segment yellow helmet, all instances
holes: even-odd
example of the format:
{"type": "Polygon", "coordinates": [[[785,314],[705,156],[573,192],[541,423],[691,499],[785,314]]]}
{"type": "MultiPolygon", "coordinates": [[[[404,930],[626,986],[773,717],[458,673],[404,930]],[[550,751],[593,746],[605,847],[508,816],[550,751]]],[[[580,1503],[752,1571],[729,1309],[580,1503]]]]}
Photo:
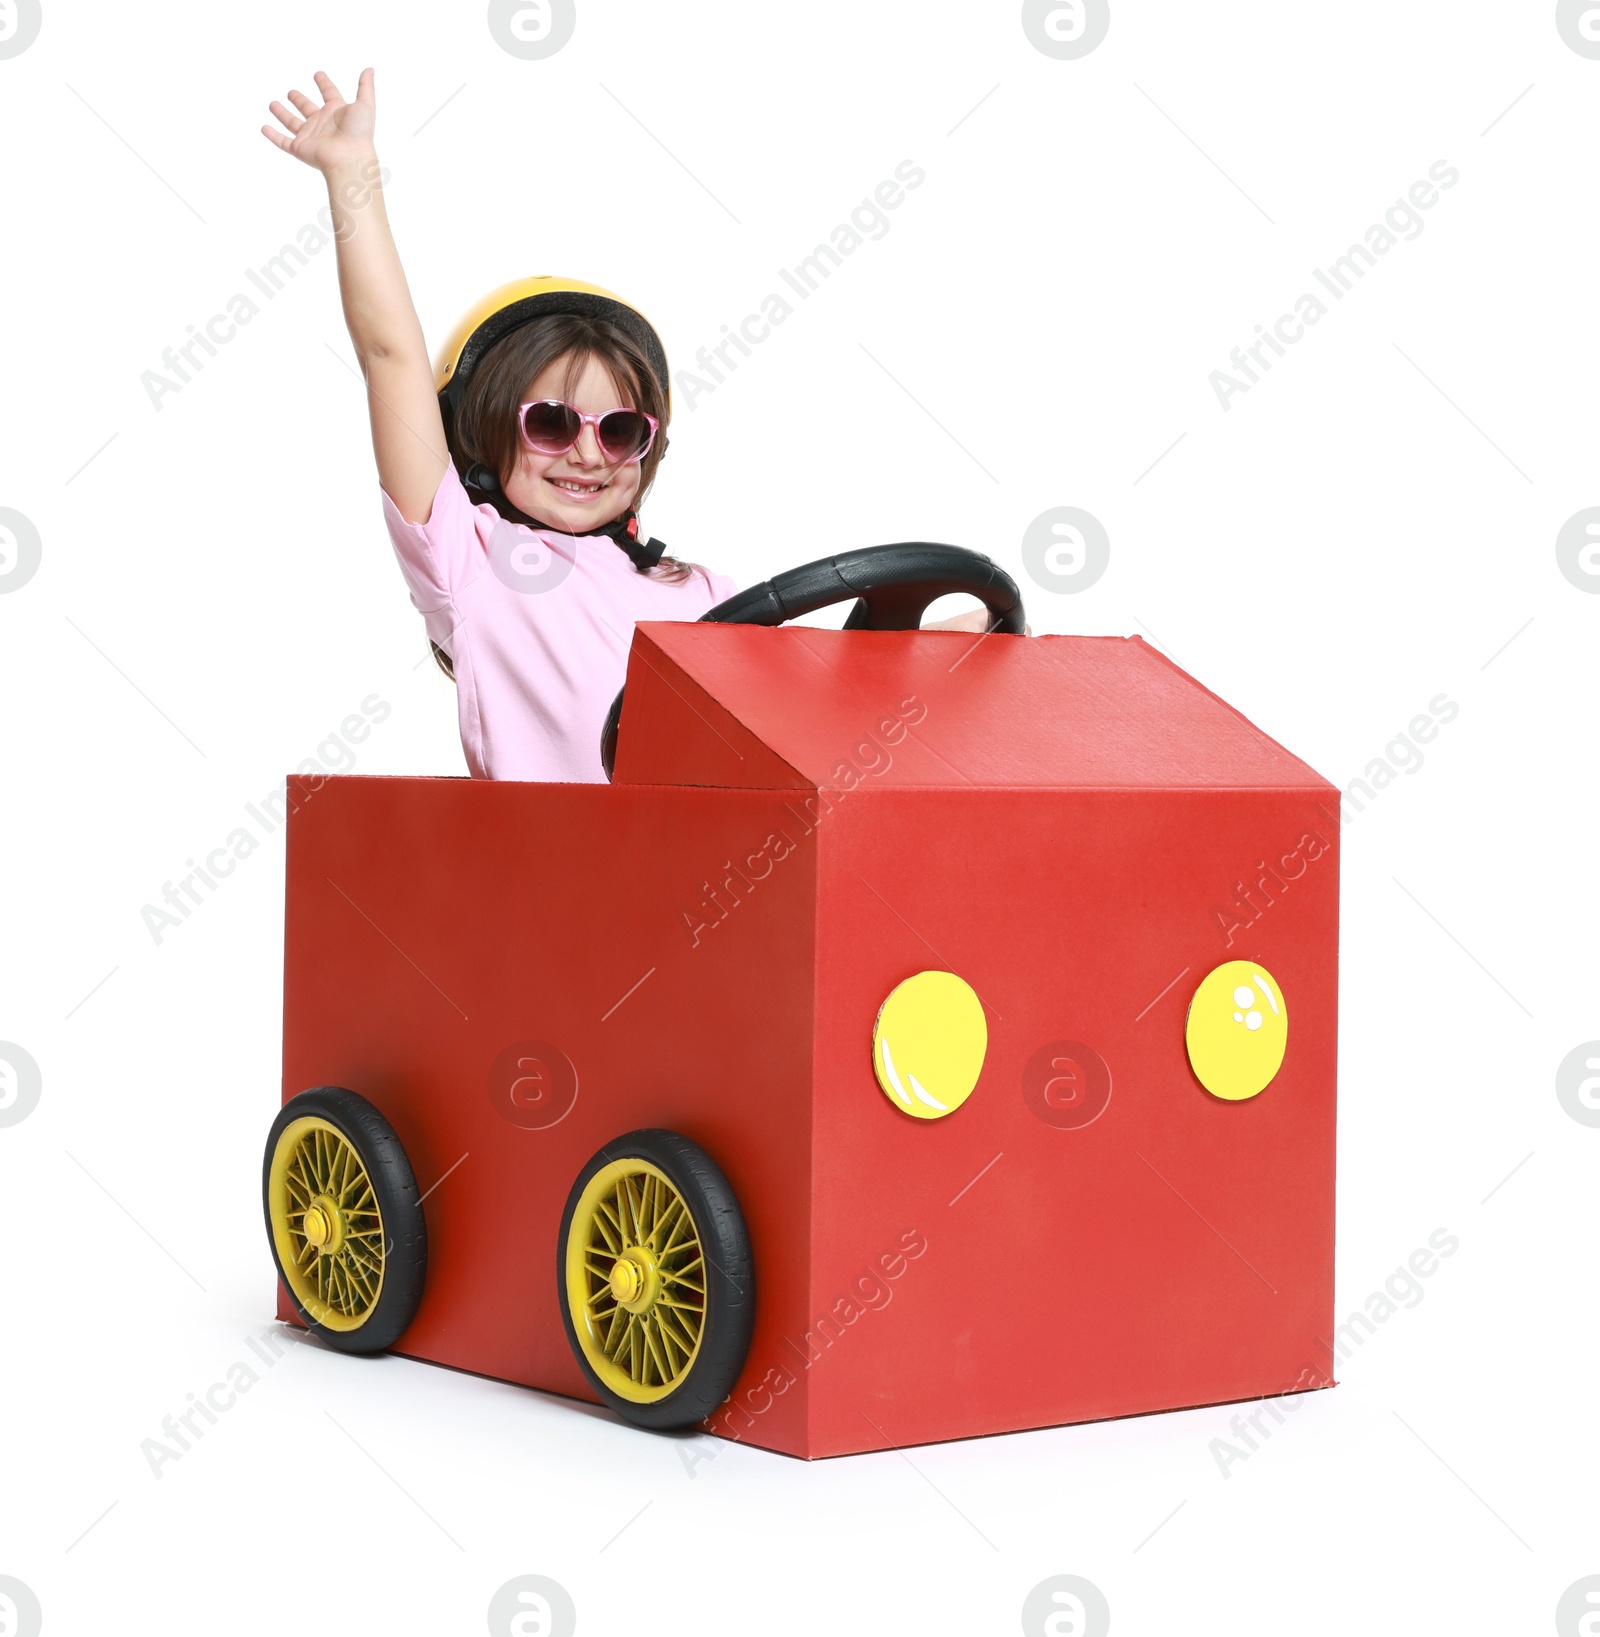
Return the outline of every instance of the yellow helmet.
{"type": "Polygon", "coordinates": [[[609,290],[581,281],[546,274],[506,283],[483,298],[457,324],[438,355],[435,366],[435,382],[448,428],[473,370],[491,345],[536,317],[556,313],[605,318],[621,327],[639,344],[658,379],[670,415],[670,376],[665,351],[657,331],[639,310],[609,290]]]}

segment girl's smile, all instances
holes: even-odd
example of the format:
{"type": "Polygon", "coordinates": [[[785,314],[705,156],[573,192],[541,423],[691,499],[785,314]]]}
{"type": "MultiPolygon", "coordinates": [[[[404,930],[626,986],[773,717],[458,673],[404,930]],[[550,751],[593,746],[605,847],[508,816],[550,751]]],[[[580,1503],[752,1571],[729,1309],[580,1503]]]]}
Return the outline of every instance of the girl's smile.
{"type": "Polygon", "coordinates": [[[545,482],[578,499],[585,500],[596,500],[608,485],[604,483],[592,481],[583,481],[546,477],[545,482]]]}

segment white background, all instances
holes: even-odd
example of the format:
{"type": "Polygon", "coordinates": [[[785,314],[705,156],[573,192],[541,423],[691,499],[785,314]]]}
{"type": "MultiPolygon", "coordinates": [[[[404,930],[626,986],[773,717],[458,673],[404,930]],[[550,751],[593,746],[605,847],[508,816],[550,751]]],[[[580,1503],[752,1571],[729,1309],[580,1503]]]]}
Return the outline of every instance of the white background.
{"type": "Polygon", "coordinates": [[[136,6],[47,2],[37,43],[0,66],[0,501],[38,528],[43,566],[0,605],[0,1032],[42,1065],[40,1106],[0,1138],[0,1571],[33,1587],[50,1631],[480,1631],[493,1590],[522,1572],[560,1580],[585,1632],[1015,1632],[1025,1594],[1048,1574],[1084,1575],[1107,1595],[1115,1632],[1548,1631],[1561,1591],[1600,1568],[1595,1240],[1600,1138],[1557,1103],[1556,1064],[1600,1029],[1595,941],[1596,598],[1557,571],[1557,529],[1597,503],[1596,183],[1600,66],[1562,43],[1551,6],[1126,2],[1092,55],[1055,61],[1029,44],[1014,4],[748,6],[582,0],[572,43],[548,61],[518,61],[492,40],[480,5],[136,6]],[[679,414],[646,524],[680,552],[750,582],[833,549],[917,537],[974,545],[1021,578],[1036,631],[1141,633],[1342,787],[1441,693],[1460,714],[1344,831],[1338,1302],[1341,1320],[1441,1227],[1461,1248],[1266,1444],[1222,1476],[1212,1449],[1234,1411],[1203,1410],[812,1464],[710,1442],[654,1439],[573,1404],[414,1364],[296,1351],[157,1481],[140,1447],[271,1329],[272,1275],[259,1215],[259,1149],[277,1100],[283,851],[275,837],[158,947],[139,912],[374,692],[393,710],[358,753],[363,772],[460,772],[452,688],[432,668],[388,547],[329,248],[157,412],[140,383],[323,203],[319,180],[258,135],[267,102],[325,67],[347,88],[374,62],[390,212],[430,342],[483,290],[522,273],[565,272],[623,291],[648,311],[683,369],[907,158],[928,180],[730,380],[679,414]],[[1223,411],[1207,379],[1441,159],[1461,181],[1272,372],[1223,411]],[[1023,529],[1062,504],[1096,514],[1112,540],[1104,578],[1075,596],[1023,576],[1023,529]]]}

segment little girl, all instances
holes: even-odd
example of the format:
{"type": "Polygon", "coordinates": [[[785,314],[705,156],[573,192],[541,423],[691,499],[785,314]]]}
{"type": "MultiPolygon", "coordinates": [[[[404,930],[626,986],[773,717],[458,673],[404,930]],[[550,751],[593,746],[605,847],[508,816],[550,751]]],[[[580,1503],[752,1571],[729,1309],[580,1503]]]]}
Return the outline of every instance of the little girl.
{"type": "MultiPolygon", "coordinates": [[[[385,517],[401,568],[441,664],[458,684],[460,733],[471,774],[482,778],[603,782],[600,743],[604,719],[622,680],[636,620],[694,620],[739,590],[732,580],[664,555],[660,542],[639,540],[637,513],[666,450],[670,405],[667,360],[657,333],[636,309],[594,286],[545,277],[520,281],[491,294],[458,328],[433,371],[387,219],[374,144],[374,74],[363,70],[354,102],[346,102],[326,73],[315,74],[322,104],[295,90],[269,108],[284,129],[261,128],[275,145],[321,172],[328,185],[345,319],[364,376],[385,517]]],[[[984,630],[982,615],[941,622],[946,628],[984,630]]]]}

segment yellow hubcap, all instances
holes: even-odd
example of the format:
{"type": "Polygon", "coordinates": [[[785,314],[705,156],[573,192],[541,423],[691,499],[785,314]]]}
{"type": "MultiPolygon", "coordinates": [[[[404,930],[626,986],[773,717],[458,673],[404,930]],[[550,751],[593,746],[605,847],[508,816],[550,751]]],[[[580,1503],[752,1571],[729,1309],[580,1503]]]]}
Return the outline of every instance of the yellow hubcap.
{"type": "Polygon", "coordinates": [[[335,1125],[314,1116],[292,1121],[281,1134],[273,1154],[268,1183],[269,1216],[280,1265],[295,1299],[314,1322],[334,1331],[356,1331],[370,1317],[381,1293],[386,1255],[383,1222],[372,1184],[353,1145],[335,1125]]]}
{"type": "Polygon", "coordinates": [[[305,1211],[301,1229],[304,1237],[320,1254],[329,1255],[337,1254],[344,1248],[348,1231],[348,1221],[336,1201],[325,1194],[313,1200],[305,1211]]]}
{"type": "Polygon", "coordinates": [[[705,1320],[705,1269],[699,1236],[686,1202],[663,1172],[646,1160],[627,1159],[602,1167],[586,1186],[574,1210],[566,1247],[566,1289],[574,1328],[587,1362],[609,1389],[630,1402],[647,1403],[661,1399],[682,1383],[697,1356],[705,1320]]]}
{"type": "Polygon", "coordinates": [[[614,1263],[608,1281],[610,1292],[617,1303],[632,1312],[645,1313],[660,1298],[663,1283],[660,1263],[652,1249],[646,1246],[629,1246],[614,1263]]]}

